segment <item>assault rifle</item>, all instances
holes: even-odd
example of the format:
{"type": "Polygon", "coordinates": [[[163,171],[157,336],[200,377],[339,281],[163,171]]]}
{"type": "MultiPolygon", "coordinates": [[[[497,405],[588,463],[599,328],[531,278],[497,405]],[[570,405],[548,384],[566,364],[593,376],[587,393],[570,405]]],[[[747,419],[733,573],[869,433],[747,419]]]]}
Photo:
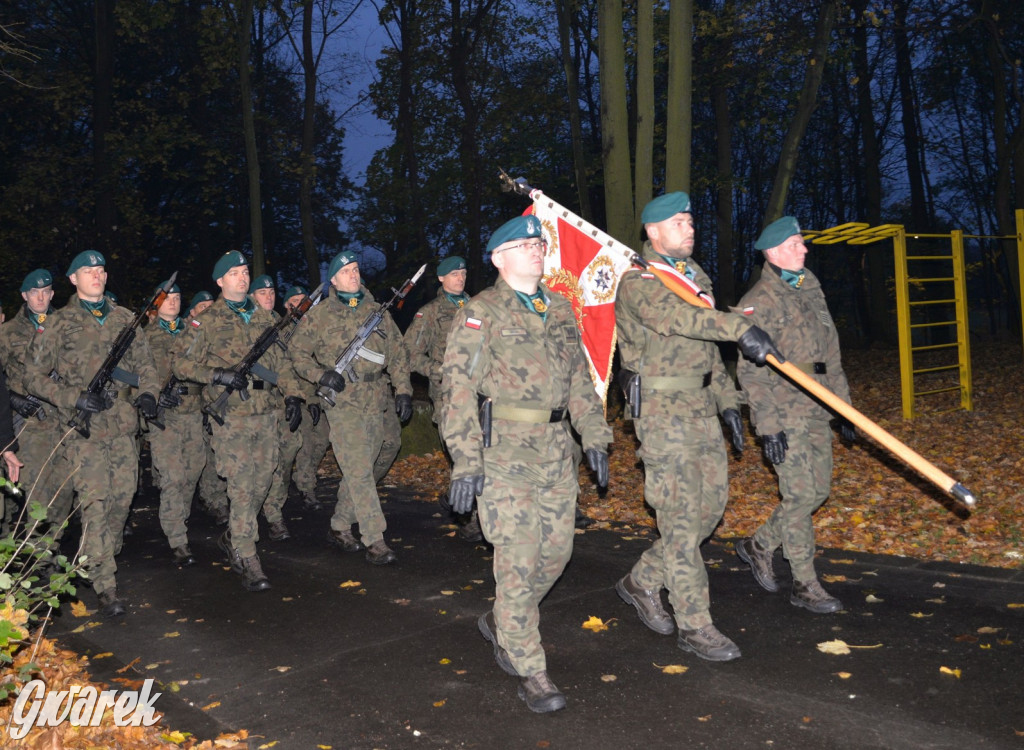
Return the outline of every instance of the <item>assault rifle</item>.
{"type": "MultiPolygon", "coordinates": [[[[119,369],[119,364],[128,351],[135,338],[137,330],[151,309],[158,309],[168,295],[176,280],[177,273],[175,271],[163,286],[159,287],[147,304],[137,313],[133,321],[118,334],[106,358],[86,388],[86,393],[99,394],[108,388],[115,376],[122,380],[129,374],[119,369]]],[[[91,412],[79,409],[76,414],[69,422],[84,438],[89,438],[91,433],[89,426],[91,412]]]]}
{"type": "MultiPolygon", "coordinates": [[[[259,365],[259,361],[275,344],[286,350],[286,342],[290,335],[289,327],[294,325],[315,304],[314,299],[321,297],[324,284],[320,284],[312,294],[306,296],[284,316],[272,326],[263,331],[251,348],[233,370],[244,375],[248,379],[253,372],[265,380],[276,385],[276,375],[266,368],[259,365]]],[[[223,416],[230,396],[235,389],[226,385],[223,391],[213,403],[203,407],[203,412],[220,425],[224,424],[223,416]]],[[[250,398],[247,388],[237,391],[242,402],[250,398]]]]}
{"type": "MultiPolygon", "coordinates": [[[[347,376],[351,382],[357,382],[360,378],[351,365],[356,356],[359,356],[366,342],[379,325],[390,308],[405,298],[423,274],[427,266],[425,264],[398,290],[391,289],[394,294],[389,301],[381,303],[366,319],[357,330],[356,334],[339,356],[333,368],[336,372],[347,376]]],[[[315,393],[333,406],[336,393],[333,389],[320,384],[315,393]]]]}

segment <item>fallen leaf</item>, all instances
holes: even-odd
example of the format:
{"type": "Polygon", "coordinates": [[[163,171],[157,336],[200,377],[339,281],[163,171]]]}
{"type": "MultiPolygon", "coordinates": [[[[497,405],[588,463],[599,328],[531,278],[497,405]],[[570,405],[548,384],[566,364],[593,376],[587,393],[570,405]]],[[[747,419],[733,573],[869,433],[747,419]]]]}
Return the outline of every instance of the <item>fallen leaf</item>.
{"type": "Polygon", "coordinates": [[[268,750],[274,747],[279,743],[275,740],[270,742],[262,744],[258,746],[258,750],[268,750]]]}
{"type": "Polygon", "coordinates": [[[451,660],[448,658],[443,658],[439,660],[439,664],[444,665],[446,665],[451,664],[451,660]]]}
{"type": "Polygon", "coordinates": [[[401,606],[405,606],[409,605],[411,600],[406,598],[402,598],[400,599],[395,599],[391,601],[396,604],[401,606]]]}
{"type": "Polygon", "coordinates": [[[221,701],[216,701],[202,707],[201,710],[205,711],[221,706],[221,701]]]}
{"type": "Polygon", "coordinates": [[[702,722],[706,722],[710,720],[712,715],[708,713],[708,715],[697,717],[697,720],[702,722]]]}
{"type": "Polygon", "coordinates": [[[932,617],[933,613],[914,612],[910,614],[911,617],[918,618],[925,618],[932,617]]]}
{"type": "Polygon", "coordinates": [[[851,673],[847,672],[839,672],[835,674],[839,677],[839,678],[844,680],[849,679],[852,675],[851,673]]]}
{"type": "Polygon", "coordinates": [[[834,574],[836,575],[824,574],[821,577],[822,580],[827,583],[835,583],[848,581],[845,575],[834,574]]]}
{"type": "Polygon", "coordinates": [[[879,598],[872,594],[868,594],[865,598],[866,603],[880,603],[885,600],[879,598]]]}
{"type": "Polygon", "coordinates": [[[598,617],[594,616],[590,616],[582,625],[582,628],[590,630],[596,633],[608,630],[608,625],[598,617]]]}
{"type": "Polygon", "coordinates": [[[439,592],[443,595],[447,596],[451,596],[457,593],[453,590],[442,590],[439,592]]]}
{"type": "Polygon", "coordinates": [[[160,663],[152,663],[145,666],[146,671],[147,670],[151,670],[156,669],[160,666],[160,663]]]}
{"type": "Polygon", "coordinates": [[[963,642],[974,643],[980,640],[972,634],[967,633],[965,634],[960,634],[953,639],[957,642],[963,642]]]}
{"type": "Polygon", "coordinates": [[[79,600],[71,603],[70,608],[72,615],[78,618],[87,617],[92,615],[93,611],[88,610],[85,604],[79,600]]]}
{"type": "Polygon", "coordinates": [[[443,699],[439,701],[435,701],[433,704],[434,707],[442,707],[446,704],[446,699],[443,699]]]}
{"type": "Polygon", "coordinates": [[[339,588],[355,588],[361,586],[361,582],[349,580],[340,584],[339,588]]]}
{"type": "Polygon", "coordinates": [[[946,584],[941,582],[937,582],[933,584],[933,588],[945,588],[946,584]]]}
{"type": "Polygon", "coordinates": [[[850,649],[873,649],[882,647],[881,643],[873,645],[851,645],[842,640],[836,639],[837,640],[828,641],[817,644],[817,649],[824,653],[843,655],[850,653],[850,649]]]}
{"type": "Polygon", "coordinates": [[[983,634],[991,634],[999,632],[999,630],[1001,629],[987,626],[979,627],[976,632],[983,634]]]}
{"type": "Polygon", "coordinates": [[[94,660],[106,658],[113,656],[113,652],[106,652],[97,654],[89,658],[94,660]]]}
{"type": "Polygon", "coordinates": [[[163,637],[168,638],[175,638],[180,636],[180,633],[177,631],[173,631],[164,634],[163,637]]]}
{"type": "Polygon", "coordinates": [[[1010,603],[1006,606],[1011,609],[1019,609],[1024,608],[1024,603],[1010,603]]]}
{"type": "Polygon", "coordinates": [[[802,721],[804,724],[808,724],[812,722],[813,720],[811,717],[805,716],[803,718],[802,716],[802,721]]]}
{"type": "Polygon", "coordinates": [[[962,670],[958,668],[952,669],[945,666],[940,666],[940,672],[944,674],[948,674],[953,676],[959,679],[962,673],[962,670]]]}
{"type": "Polygon", "coordinates": [[[606,682],[613,682],[617,680],[617,676],[613,674],[605,674],[600,677],[601,681],[606,682]]]}
{"type": "Polygon", "coordinates": [[[161,734],[161,739],[176,744],[181,744],[187,740],[191,735],[190,733],[186,733],[174,730],[176,731],[166,732],[161,734]]]}
{"type": "Polygon", "coordinates": [[[936,598],[925,600],[927,603],[940,604],[944,604],[946,603],[944,597],[939,597],[941,598],[936,598]]]}
{"type": "Polygon", "coordinates": [[[653,664],[657,668],[665,674],[683,674],[687,672],[689,668],[686,666],[675,664],[666,665],[664,666],[653,664]]]}
{"type": "Polygon", "coordinates": [[[280,673],[285,673],[292,668],[289,666],[277,666],[267,671],[276,671],[280,673]]]}

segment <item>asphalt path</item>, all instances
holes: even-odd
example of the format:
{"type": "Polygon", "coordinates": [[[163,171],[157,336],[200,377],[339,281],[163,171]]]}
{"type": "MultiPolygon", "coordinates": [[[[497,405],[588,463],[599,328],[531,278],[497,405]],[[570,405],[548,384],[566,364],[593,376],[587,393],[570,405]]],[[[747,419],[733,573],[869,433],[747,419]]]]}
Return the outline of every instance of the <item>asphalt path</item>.
{"type": "MultiPolygon", "coordinates": [[[[129,610],[125,618],[74,617],[66,606],[49,630],[62,644],[94,658],[89,669],[97,680],[154,678],[164,691],[155,704],[169,727],[209,740],[226,731],[248,730],[252,748],[638,748],[1024,748],[1024,572],[824,550],[817,567],[845,608],[833,615],[815,615],[788,604],[788,592],[770,595],[759,588],[728,542],[714,539],[704,546],[715,622],[742,649],[742,658],[725,664],[707,662],[677,648],[675,638],[653,634],[617,596],[613,586],[651,541],[628,528],[579,532],[570,566],[540,608],[550,676],[569,699],[565,711],[533,715],[516,696],[516,679],[501,672],[475,623],[494,597],[490,548],[459,541],[436,505],[415,499],[403,488],[382,488],[388,540],[399,556],[396,564],[378,568],[325,543],[331,507],[308,513],[293,498],[284,510],[293,538],[279,543],[260,541],[259,550],[272,590],[247,593],[215,547],[219,529],[198,509],[189,528],[197,566],[180,570],[173,565],[157,522],[156,499],[150,490],[136,503],[132,534],[118,560],[118,583],[129,610]],[[834,640],[849,644],[848,655],[824,653],[818,645],[834,640]],[[609,627],[599,632],[582,627],[593,616],[609,627]]],[[[330,503],[335,486],[323,483],[318,493],[330,503]]],[[[93,610],[97,600],[87,589],[80,598],[93,610]]],[[[779,555],[776,570],[789,574],[779,555]]]]}

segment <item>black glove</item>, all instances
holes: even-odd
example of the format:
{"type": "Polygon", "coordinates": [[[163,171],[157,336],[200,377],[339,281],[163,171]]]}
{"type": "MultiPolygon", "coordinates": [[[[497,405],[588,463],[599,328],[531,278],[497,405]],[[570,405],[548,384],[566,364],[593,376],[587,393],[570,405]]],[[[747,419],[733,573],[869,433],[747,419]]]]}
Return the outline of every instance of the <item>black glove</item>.
{"type": "Polygon", "coordinates": [[[737,344],[742,354],[759,365],[765,364],[767,354],[771,354],[781,363],[786,361],[779,352],[768,334],[757,326],[753,326],[737,339],[737,344]]]}
{"type": "Polygon", "coordinates": [[[134,403],[144,418],[148,421],[154,420],[158,418],[157,400],[151,393],[143,392],[137,398],[134,403]]]}
{"type": "Polygon", "coordinates": [[[245,390],[248,386],[248,380],[244,375],[230,368],[214,368],[211,384],[228,387],[236,391],[245,390]]]}
{"type": "Polygon", "coordinates": [[[172,409],[181,405],[182,400],[176,388],[169,392],[162,390],[158,397],[157,401],[160,408],[167,409],[172,409]]]}
{"type": "Polygon", "coordinates": [[[312,423],[314,427],[318,425],[322,415],[322,407],[317,403],[310,403],[307,407],[312,423]]]}
{"type": "Polygon", "coordinates": [[[785,432],[780,432],[774,434],[762,436],[764,457],[771,463],[775,465],[783,463],[785,459],[785,455],[788,448],[788,443],[785,432]]]}
{"type": "Polygon", "coordinates": [[[478,474],[452,480],[448,495],[450,505],[453,512],[457,514],[465,514],[471,511],[476,496],[483,492],[484,480],[484,475],[478,474]]]}
{"type": "Polygon", "coordinates": [[[395,404],[396,412],[401,423],[407,422],[412,416],[413,412],[412,399],[410,395],[402,394],[396,395],[395,404]]]}
{"type": "Polygon", "coordinates": [[[12,409],[23,417],[27,419],[35,415],[39,409],[40,404],[31,401],[23,395],[14,392],[10,392],[10,402],[12,409]]]}
{"type": "Polygon", "coordinates": [[[288,396],[284,398],[285,408],[285,418],[288,423],[289,431],[294,433],[301,424],[302,417],[301,406],[305,401],[301,398],[293,396],[288,396]]]}
{"type": "Polygon", "coordinates": [[[744,437],[742,424],[739,411],[732,408],[728,408],[722,411],[722,419],[728,427],[731,433],[731,438],[732,444],[738,453],[742,453],[744,448],[744,437]]]}
{"type": "Polygon", "coordinates": [[[609,480],[609,465],[607,452],[592,448],[586,450],[585,453],[589,468],[595,473],[597,486],[600,490],[607,488],[609,480]]]}
{"type": "Polygon", "coordinates": [[[98,393],[93,393],[83,390],[76,401],[75,408],[88,413],[99,413],[111,408],[114,402],[111,396],[105,390],[98,393]]]}
{"type": "Polygon", "coordinates": [[[854,425],[845,418],[840,418],[838,424],[841,437],[844,441],[851,444],[857,442],[859,437],[854,425]]]}
{"type": "Polygon", "coordinates": [[[332,369],[329,369],[324,371],[319,381],[320,385],[333,391],[338,394],[343,391],[345,387],[345,379],[343,375],[332,369]]]}

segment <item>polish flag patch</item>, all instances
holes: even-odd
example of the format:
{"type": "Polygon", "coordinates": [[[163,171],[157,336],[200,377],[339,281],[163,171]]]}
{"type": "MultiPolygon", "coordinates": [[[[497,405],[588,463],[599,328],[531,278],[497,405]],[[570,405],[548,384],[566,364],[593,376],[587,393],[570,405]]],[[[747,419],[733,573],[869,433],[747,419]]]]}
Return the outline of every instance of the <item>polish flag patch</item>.
{"type": "Polygon", "coordinates": [[[482,321],[478,319],[472,318],[467,318],[465,326],[471,328],[475,330],[479,330],[482,325],[482,321]]]}
{"type": "Polygon", "coordinates": [[[423,317],[423,313],[421,312],[417,312],[414,316],[414,318],[421,318],[423,317]]]}
{"type": "Polygon", "coordinates": [[[197,319],[193,319],[191,322],[191,326],[194,328],[200,328],[201,326],[201,322],[197,319]]]}
{"type": "Polygon", "coordinates": [[[752,307],[746,307],[742,309],[742,313],[745,315],[751,315],[755,312],[755,308],[751,306],[752,307]]]}

